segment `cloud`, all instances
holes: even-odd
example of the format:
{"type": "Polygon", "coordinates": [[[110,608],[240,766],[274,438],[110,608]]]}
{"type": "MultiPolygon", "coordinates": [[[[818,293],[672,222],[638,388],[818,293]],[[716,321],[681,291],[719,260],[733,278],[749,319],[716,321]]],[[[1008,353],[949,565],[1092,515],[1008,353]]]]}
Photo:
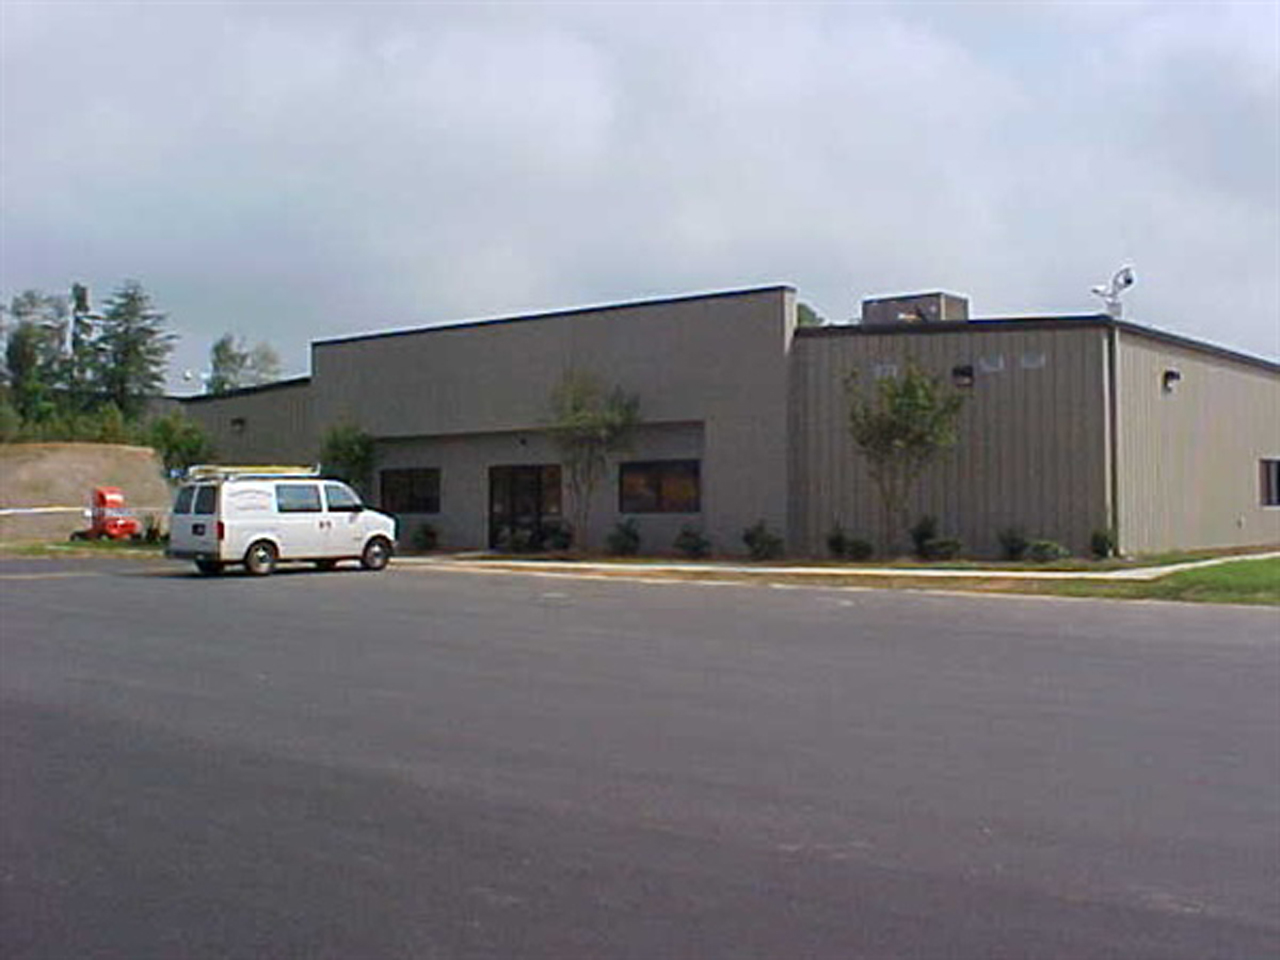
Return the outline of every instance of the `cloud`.
{"type": "Polygon", "coordinates": [[[142,278],[184,336],[179,365],[195,366],[226,329],[274,341],[293,370],[304,368],[309,339],[355,331],[785,280],[829,317],[851,317],[861,296],[938,286],[971,294],[978,314],[1096,310],[1086,290],[1128,259],[1139,267],[1130,312],[1139,320],[1257,352],[1279,353],[1278,68],[1275,9],[1258,5],[991,6],[206,4],[197,5],[5,4],[0,97],[0,283],[5,294],[87,278],[101,291],[128,275],[142,278]]]}

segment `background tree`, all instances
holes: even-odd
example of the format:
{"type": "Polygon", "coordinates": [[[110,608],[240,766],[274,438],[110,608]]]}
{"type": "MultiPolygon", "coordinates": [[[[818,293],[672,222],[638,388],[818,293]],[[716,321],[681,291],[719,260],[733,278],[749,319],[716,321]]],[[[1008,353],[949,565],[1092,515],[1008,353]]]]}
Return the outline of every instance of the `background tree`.
{"type": "Polygon", "coordinates": [[[609,454],[627,448],[639,422],[639,398],[616,387],[609,391],[599,379],[587,373],[570,369],[551,391],[549,433],[561,457],[567,477],[574,537],[579,550],[585,548],[593,494],[606,467],[609,454]]]}
{"type": "Polygon", "coordinates": [[[103,365],[101,344],[94,330],[94,321],[102,319],[91,312],[89,290],[84,284],[74,283],[71,288],[70,315],[67,319],[68,334],[63,340],[65,351],[59,366],[59,380],[64,398],[64,405],[72,414],[90,411],[100,402],[98,377],[103,365]]]}
{"type": "Polygon", "coordinates": [[[210,374],[206,391],[211,394],[220,394],[240,387],[244,369],[247,362],[247,353],[237,345],[237,340],[228,332],[213,343],[210,352],[210,374]]]}
{"type": "Polygon", "coordinates": [[[147,430],[147,442],[161,457],[166,468],[172,471],[185,469],[195,464],[207,462],[212,459],[214,452],[210,441],[202,426],[177,409],[152,421],[147,430]]]}
{"type": "Polygon", "coordinates": [[[246,386],[256,386],[278,381],[281,377],[281,361],[278,353],[270,344],[265,342],[257,342],[250,350],[246,370],[246,386]]]}
{"type": "Polygon", "coordinates": [[[167,358],[172,349],[174,336],[164,330],[165,316],[153,309],[150,297],[138,281],[125,282],[107,302],[98,339],[100,368],[98,377],[104,399],[114,403],[128,420],[138,420],[148,398],[160,394],[164,381],[167,358]]]}
{"type": "Polygon", "coordinates": [[[55,411],[56,373],[59,356],[55,333],[45,326],[30,319],[21,319],[9,333],[5,347],[5,361],[6,377],[12,403],[23,420],[32,422],[49,419],[55,411]]]}
{"type": "Polygon", "coordinates": [[[327,475],[334,476],[351,484],[367,498],[371,492],[371,482],[375,458],[374,439],[354,423],[344,422],[330,427],[322,439],[320,457],[323,472],[327,475]]]}
{"type": "Polygon", "coordinates": [[[806,303],[801,302],[797,304],[797,325],[800,327],[818,327],[826,325],[826,320],[816,310],[806,303]]]}
{"type": "Polygon", "coordinates": [[[265,342],[258,342],[250,348],[243,339],[227,333],[213,344],[210,354],[210,377],[207,391],[212,394],[224,393],[230,390],[261,385],[279,380],[281,375],[281,366],[279,355],[271,345],[265,342]]]}
{"type": "Polygon", "coordinates": [[[958,418],[965,398],[913,363],[908,361],[902,376],[880,378],[869,393],[860,389],[856,372],[846,379],[849,402],[849,430],[854,443],[866,458],[867,470],[878,492],[884,516],[886,547],[891,551],[897,546],[899,534],[908,528],[908,499],[920,476],[943,450],[956,444],[958,418]]]}
{"type": "Polygon", "coordinates": [[[3,380],[10,389],[10,400],[24,420],[48,420],[55,414],[62,370],[62,345],[66,330],[67,310],[65,299],[30,288],[14,296],[8,305],[1,307],[5,335],[3,380]]]}

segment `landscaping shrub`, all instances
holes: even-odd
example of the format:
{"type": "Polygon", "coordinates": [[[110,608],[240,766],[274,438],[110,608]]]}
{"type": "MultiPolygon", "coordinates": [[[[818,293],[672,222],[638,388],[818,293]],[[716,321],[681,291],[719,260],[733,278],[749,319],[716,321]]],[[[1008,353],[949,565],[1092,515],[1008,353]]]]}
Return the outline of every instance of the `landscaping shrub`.
{"type": "Polygon", "coordinates": [[[414,550],[421,552],[428,552],[434,550],[438,544],[438,531],[430,522],[424,522],[415,529],[411,538],[411,544],[414,550]]]}
{"type": "Polygon", "coordinates": [[[870,558],[874,552],[874,548],[870,541],[860,538],[849,536],[840,525],[836,524],[828,534],[826,542],[828,550],[833,558],[855,561],[864,561],[870,558]]]}
{"type": "Polygon", "coordinates": [[[953,559],[961,553],[962,545],[960,540],[953,538],[938,538],[938,523],[936,517],[926,514],[909,530],[915,554],[919,559],[928,561],[953,559]]]}
{"type": "Polygon", "coordinates": [[[1025,556],[1029,545],[1029,541],[1023,529],[1017,526],[1013,526],[1002,529],[998,534],[998,539],[1001,546],[1003,559],[1010,561],[1021,561],[1025,556]]]}
{"type": "Polygon", "coordinates": [[[936,538],[925,544],[925,559],[932,560],[950,560],[956,558],[961,553],[962,543],[958,538],[936,538]]]}
{"type": "Polygon", "coordinates": [[[929,515],[924,515],[908,530],[913,544],[914,555],[923,560],[929,558],[929,544],[937,538],[938,526],[936,517],[929,515]]]}
{"type": "Polygon", "coordinates": [[[1029,542],[1025,556],[1033,562],[1044,563],[1064,559],[1070,556],[1070,550],[1055,541],[1042,539],[1029,542]]]}
{"type": "Polygon", "coordinates": [[[1114,530],[1108,528],[1095,530],[1091,535],[1090,546],[1092,556],[1098,560],[1104,560],[1116,555],[1116,535],[1114,530]]]}
{"type": "Polygon", "coordinates": [[[874,546],[870,540],[854,537],[847,540],[845,547],[845,558],[852,561],[859,562],[869,560],[874,554],[874,546]]]}
{"type": "Polygon", "coordinates": [[[828,551],[833,558],[842,559],[846,556],[848,537],[842,526],[836,523],[826,536],[826,543],[828,551]]]}
{"type": "Polygon", "coordinates": [[[702,533],[700,529],[692,525],[684,525],[674,541],[674,548],[685,557],[691,559],[701,559],[710,555],[711,542],[702,533]]]}
{"type": "Polygon", "coordinates": [[[641,537],[638,526],[634,518],[629,518],[621,522],[617,523],[606,539],[606,545],[609,553],[622,556],[633,556],[639,552],[641,537]]]}
{"type": "Polygon", "coordinates": [[[566,551],[572,546],[573,538],[573,531],[568,524],[557,521],[548,521],[543,523],[539,529],[538,541],[541,549],[553,551],[566,551]]]}
{"type": "Polygon", "coordinates": [[[504,553],[526,553],[535,550],[535,540],[534,531],[524,528],[506,526],[500,532],[497,539],[497,551],[504,553]]]}
{"type": "Polygon", "coordinates": [[[745,529],[742,535],[742,540],[748,549],[750,557],[753,561],[761,561],[778,558],[783,554],[784,544],[782,538],[769,530],[765,521],[761,520],[752,526],[745,529]]]}

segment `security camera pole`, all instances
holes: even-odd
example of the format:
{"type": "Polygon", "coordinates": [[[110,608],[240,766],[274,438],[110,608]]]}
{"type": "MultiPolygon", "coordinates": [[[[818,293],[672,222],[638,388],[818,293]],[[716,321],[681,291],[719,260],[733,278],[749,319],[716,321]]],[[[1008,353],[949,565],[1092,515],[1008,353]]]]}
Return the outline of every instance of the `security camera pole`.
{"type": "Polygon", "coordinates": [[[1107,314],[1115,319],[1122,319],[1123,305],[1120,298],[1121,294],[1134,284],[1136,278],[1132,266],[1126,265],[1116,272],[1108,284],[1091,287],[1091,292],[1103,300],[1107,314]]]}

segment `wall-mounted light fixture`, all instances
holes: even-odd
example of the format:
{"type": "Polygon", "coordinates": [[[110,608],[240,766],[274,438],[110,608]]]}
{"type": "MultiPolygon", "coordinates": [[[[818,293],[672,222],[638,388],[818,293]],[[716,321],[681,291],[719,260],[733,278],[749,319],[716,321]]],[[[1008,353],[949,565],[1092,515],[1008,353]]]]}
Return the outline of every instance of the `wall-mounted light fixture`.
{"type": "Polygon", "coordinates": [[[1170,368],[1163,371],[1161,382],[1163,393],[1172,393],[1177,383],[1181,381],[1182,375],[1178,370],[1170,368]]]}

